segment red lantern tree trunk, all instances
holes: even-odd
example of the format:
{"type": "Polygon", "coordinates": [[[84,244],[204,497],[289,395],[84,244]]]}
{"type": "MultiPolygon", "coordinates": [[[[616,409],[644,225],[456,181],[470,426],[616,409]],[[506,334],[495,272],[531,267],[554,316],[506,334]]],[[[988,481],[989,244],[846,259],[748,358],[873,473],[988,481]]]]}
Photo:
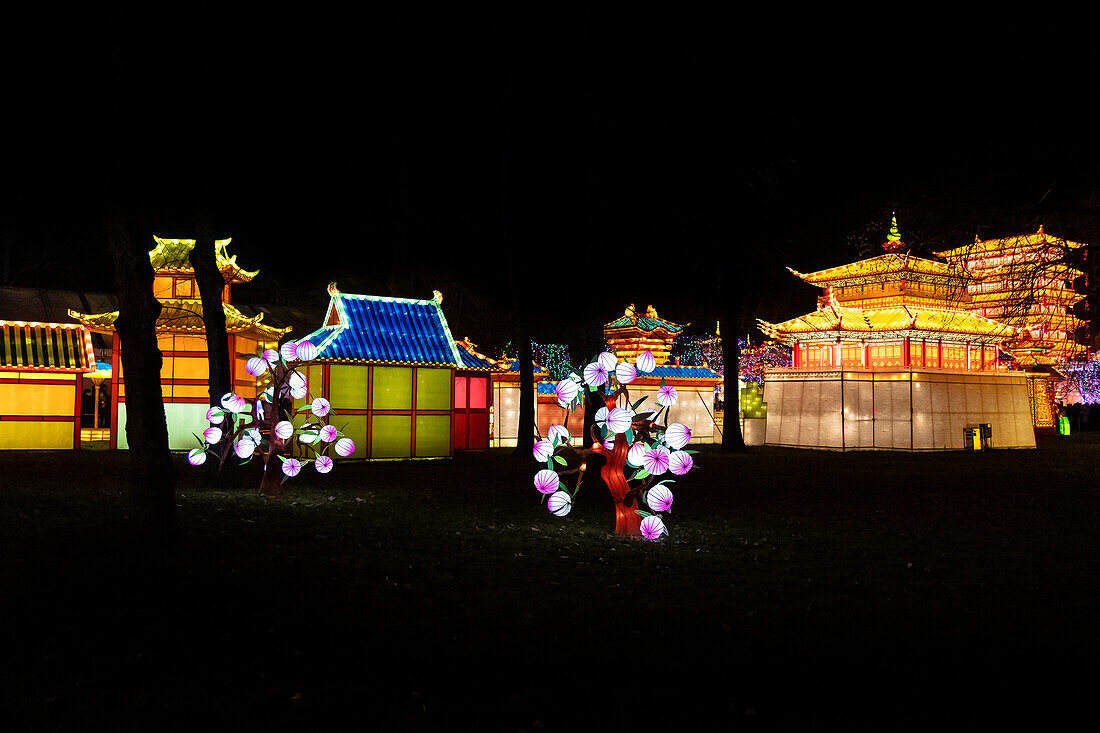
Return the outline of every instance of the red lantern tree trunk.
{"type": "MultiPolygon", "coordinates": [[[[629,449],[625,435],[616,436],[614,448],[610,452],[599,445],[594,448],[595,452],[603,453],[607,459],[605,464],[601,469],[601,477],[608,487],[615,502],[616,534],[641,536],[640,528],[641,518],[636,512],[634,507],[625,505],[624,500],[630,490],[625,475],[626,457],[629,449]]],[[[614,397],[607,396],[604,401],[609,411],[616,406],[614,397]]]]}

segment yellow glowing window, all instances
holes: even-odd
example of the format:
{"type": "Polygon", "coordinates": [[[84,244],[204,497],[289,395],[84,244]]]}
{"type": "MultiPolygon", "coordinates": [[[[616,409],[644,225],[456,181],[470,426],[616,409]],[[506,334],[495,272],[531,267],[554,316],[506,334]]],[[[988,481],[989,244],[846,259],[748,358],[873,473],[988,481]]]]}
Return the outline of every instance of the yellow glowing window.
{"type": "Polygon", "coordinates": [[[416,403],[417,410],[449,410],[451,406],[451,373],[449,369],[419,368],[416,373],[417,390],[416,403]]]}
{"type": "MultiPolygon", "coordinates": [[[[367,409],[367,393],[368,367],[356,365],[335,365],[330,365],[329,378],[329,398],[334,409],[367,409]]],[[[364,424],[364,437],[365,441],[365,422],[364,424]]]]}
{"type": "Polygon", "coordinates": [[[169,299],[173,297],[173,278],[169,276],[158,276],[154,278],[153,290],[154,296],[159,300],[169,299]]]}
{"type": "Polygon", "coordinates": [[[194,280],[190,278],[177,278],[175,284],[175,293],[177,298],[189,298],[194,297],[194,280]]]}
{"type": "Polygon", "coordinates": [[[373,371],[373,387],[372,404],[374,409],[411,410],[412,406],[412,369],[407,367],[375,367],[373,371]]]}

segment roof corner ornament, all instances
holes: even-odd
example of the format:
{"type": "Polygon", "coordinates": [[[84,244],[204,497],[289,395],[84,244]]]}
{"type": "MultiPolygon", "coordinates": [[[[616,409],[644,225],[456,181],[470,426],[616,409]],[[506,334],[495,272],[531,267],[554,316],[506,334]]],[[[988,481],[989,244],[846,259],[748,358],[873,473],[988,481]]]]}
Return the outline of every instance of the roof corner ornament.
{"type": "Polygon", "coordinates": [[[907,246],[901,239],[896,220],[896,213],[892,213],[892,221],[889,233],[887,237],[887,241],[882,244],[883,247],[887,252],[895,254],[907,246]]]}
{"type": "Polygon", "coordinates": [[[647,305],[646,314],[647,317],[656,319],[659,318],[658,314],[655,308],[651,305],[647,305]]]}
{"type": "Polygon", "coordinates": [[[330,296],[336,296],[340,294],[337,288],[337,283],[334,281],[329,283],[327,287],[327,291],[330,296]]]}
{"type": "Polygon", "coordinates": [[[434,304],[440,305],[443,300],[443,295],[441,291],[437,290],[433,290],[433,296],[431,300],[434,304]]]}

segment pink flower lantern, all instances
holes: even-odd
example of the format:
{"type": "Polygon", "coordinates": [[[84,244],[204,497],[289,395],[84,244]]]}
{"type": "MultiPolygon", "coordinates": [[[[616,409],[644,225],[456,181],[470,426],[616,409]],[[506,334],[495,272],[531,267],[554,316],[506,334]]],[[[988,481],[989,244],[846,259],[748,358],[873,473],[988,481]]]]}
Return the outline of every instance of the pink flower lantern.
{"type": "Polygon", "coordinates": [[[570,439],[570,435],[568,429],[561,425],[551,425],[548,431],[548,437],[552,443],[556,439],[559,444],[566,442],[570,439]]]}
{"type": "Polygon", "coordinates": [[[251,456],[255,452],[256,445],[250,437],[242,436],[237,442],[234,447],[234,451],[237,456],[242,459],[245,459],[251,456]]]}
{"type": "Polygon", "coordinates": [[[204,464],[207,458],[206,451],[201,448],[190,449],[188,456],[188,461],[193,466],[198,466],[204,464]]]}
{"type": "Polygon", "coordinates": [[[332,425],[327,425],[320,429],[319,435],[320,439],[324,442],[330,443],[335,441],[338,436],[338,431],[336,427],[332,425]]]}
{"type": "Polygon", "coordinates": [[[566,378],[558,383],[555,388],[556,398],[559,405],[565,409],[569,409],[575,401],[579,393],[580,387],[577,382],[570,378],[566,378]]]}
{"type": "Polygon", "coordinates": [[[668,451],[662,445],[658,447],[648,450],[643,457],[643,468],[650,474],[655,476],[660,475],[668,470],[670,457],[668,451]]]}
{"type": "Polygon", "coordinates": [[[356,447],[353,441],[349,438],[344,437],[338,440],[334,445],[334,449],[337,454],[342,457],[348,457],[355,453],[356,447]]]}
{"type": "Polygon", "coordinates": [[[618,360],[614,353],[606,352],[602,352],[597,357],[596,361],[602,366],[605,371],[610,372],[615,370],[618,360]]]}
{"type": "Polygon", "coordinates": [[[297,360],[297,346],[294,341],[289,341],[280,346],[280,353],[283,359],[288,362],[297,360]]]}
{"type": "Polygon", "coordinates": [[[668,385],[664,385],[659,387],[656,399],[661,406],[670,406],[676,404],[678,401],[678,395],[675,387],[668,385]]]}
{"type": "Polygon", "coordinates": [[[610,434],[620,434],[626,432],[631,426],[633,416],[632,412],[626,409],[617,407],[609,411],[606,420],[607,429],[610,434]]]}
{"type": "Polygon", "coordinates": [[[609,376],[608,371],[603,365],[598,362],[594,362],[584,367],[583,372],[584,381],[588,384],[594,386],[601,386],[607,382],[609,376]]]}
{"type": "Polygon", "coordinates": [[[615,370],[616,378],[620,384],[628,384],[634,381],[637,376],[637,370],[635,366],[625,361],[616,366],[615,370]]]}
{"type": "Polygon", "coordinates": [[[691,454],[684,451],[674,451],[669,458],[669,470],[676,475],[683,475],[688,473],[693,467],[693,460],[691,454]]]}
{"type": "Polygon", "coordinates": [[[663,485],[657,485],[645,493],[644,500],[647,505],[655,511],[660,512],[669,511],[673,501],[673,495],[671,491],[663,485]]]}
{"type": "Polygon", "coordinates": [[[311,404],[311,412],[318,417],[323,417],[329,414],[331,406],[328,400],[322,397],[317,397],[311,404]]]}
{"type": "Polygon", "coordinates": [[[332,458],[322,455],[317,457],[314,463],[316,471],[319,473],[326,474],[330,472],[334,465],[332,458]]]}
{"type": "Polygon", "coordinates": [[[572,499],[568,492],[564,491],[558,491],[548,497],[547,506],[550,512],[559,517],[564,517],[571,511],[572,499]]]}
{"type": "Polygon", "coordinates": [[[671,423],[665,432],[665,441],[669,447],[678,450],[683,448],[690,442],[691,436],[690,428],[680,423],[671,423]]]}
{"type": "Polygon", "coordinates": [[[246,370],[250,375],[258,377],[262,375],[268,371],[268,363],[263,359],[259,357],[250,357],[246,363],[246,370]]]}
{"type": "Polygon", "coordinates": [[[548,461],[553,452],[553,447],[550,440],[542,439],[537,441],[533,447],[533,454],[536,461],[543,462],[548,461]]]}
{"type": "Polygon", "coordinates": [[[311,361],[317,356],[318,350],[316,346],[311,341],[301,341],[296,346],[295,353],[297,360],[305,362],[311,361]]]}
{"type": "Polygon", "coordinates": [[[220,427],[211,426],[204,431],[203,436],[208,443],[212,445],[217,443],[221,440],[223,433],[220,427]]]}
{"type": "Polygon", "coordinates": [[[302,467],[300,461],[294,458],[288,458],[283,463],[282,470],[285,475],[289,477],[294,477],[299,473],[302,467]]]}
{"type": "Polygon", "coordinates": [[[558,490],[559,480],[557,473],[551,469],[543,469],[535,474],[534,481],[535,488],[541,493],[546,494],[551,494],[558,490]]]}
{"type": "Polygon", "coordinates": [[[644,537],[652,541],[658,541],[662,535],[666,534],[667,530],[661,518],[657,515],[652,515],[641,520],[641,532],[644,537]]]}
{"type": "Polygon", "coordinates": [[[656,367],[656,363],[655,358],[649,350],[647,350],[638,355],[636,362],[636,371],[642,373],[648,373],[653,371],[656,367]]]}
{"type": "Polygon", "coordinates": [[[282,440],[287,440],[294,434],[294,425],[289,421],[283,420],[276,424],[274,428],[274,432],[277,437],[282,440]]]}

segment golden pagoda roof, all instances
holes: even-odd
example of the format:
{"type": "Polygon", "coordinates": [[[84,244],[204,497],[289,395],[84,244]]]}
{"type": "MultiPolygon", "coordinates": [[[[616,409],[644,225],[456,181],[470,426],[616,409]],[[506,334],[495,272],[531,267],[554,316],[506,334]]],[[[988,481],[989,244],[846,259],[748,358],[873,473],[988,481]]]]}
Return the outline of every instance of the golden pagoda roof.
{"type": "Polygon", "coordinates": [[[1041,226],[1034,234],[1019,235],[983,241],[976,237],[974,243],[941,252],[935,252],[936,256],[951,259],[969,258],[1000,253],[1013,250],[1032,250],[1042,247],[1057,246],[1069,249],[1078,249],[1087,245],[1046,234],[1041,226]]]}
{"type": "MultiPolygon", "coordinates": [[[[194,299],[162,299],[161,303],[162,307],[156,326],[157,331],[191,331],[206,332],[202,318],[203,313],[201,301],[194,299]]],[[[261,339],[276,341],[283,335],[290,331],[291,327],[279,329],[262,323],[265,314],[260,313],[250,318],[246,316],[230,304],[222,302],[226,320],[226,329],[229,334],[245,333],[261,339]]],[[[115,321],[119,315],[118,311],[99,314],[83,314],[69,309],[68,313],[70,317],[91,328],[101,330],[113,330],[115,321]]]]}
{"type": "MultiPolygon", "coordinates": [[[[183,239],[154,237],[156,245],[149,253],[151,263],[155,271],[194,271],[189,257],[197,241],[193,239],[183,239]]],[[[226,277],[227,281],[238,283],[250,282],[258,273],[258,271],[245,271],[236,264],[236,255],[229,256],[226,249],[232,238],[215,240],[215,255],[218,268],[226,277]]]]}
{"type": "Polygon", "coordinates": [[[836,305],[828,305],[809,314],[776,324],[758,320],[760,330],[772,338],[787,339],[798,335],[831,332],[843,332],[869,335],[875,333],[906,331],[918,331],[1000,338],[1008,337],[1016,332],[1013,327],[966,311],[905,306],[888,307],[879,309],[866,309],[847,308],[836,305]]]}
{"type": "Polygon", "coordinates": [[[972,274],[965,271],[957,266],[904,254],[888,253],[871,258],[811,273],[802,273],[790,268],[786,268],[792,273],[808,283],[822,286],[840,281],[878,279],[885,275],[898,275],[906,273],[937,276],[944,278],[966,278],[969,282],[975,279],[972,274]]]}

